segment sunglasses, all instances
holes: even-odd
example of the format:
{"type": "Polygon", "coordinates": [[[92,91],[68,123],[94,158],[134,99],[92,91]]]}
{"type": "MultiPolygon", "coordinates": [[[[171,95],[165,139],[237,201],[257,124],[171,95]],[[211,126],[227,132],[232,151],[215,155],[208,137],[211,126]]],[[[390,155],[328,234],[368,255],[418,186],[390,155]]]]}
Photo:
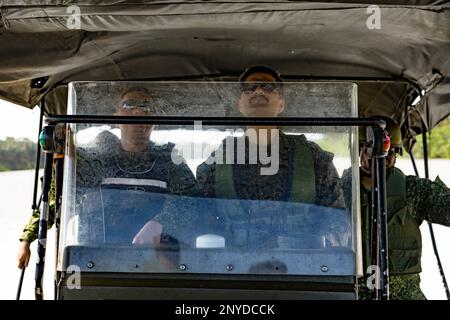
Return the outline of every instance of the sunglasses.
{"type": "Polygon", "coordinates": [[[271,82],[265,82],[263,83],[242,83],[241,86],[241,91],[246,94],[250,94],[254,92],[259,86],[259,88],[267,93],[270,93],[274,91],[278,91],[281,89],[281,85],[279,83],[271,82]]]}
{"type": "Polygon", "coordinates": [[[125,100],[127,101],[123,101],[122,104],[121,108],[124,109],[129,110],[137,108],[140,108],[148,112],[153,111],[154,111],[154,102],[146,100],[125,100]]]}

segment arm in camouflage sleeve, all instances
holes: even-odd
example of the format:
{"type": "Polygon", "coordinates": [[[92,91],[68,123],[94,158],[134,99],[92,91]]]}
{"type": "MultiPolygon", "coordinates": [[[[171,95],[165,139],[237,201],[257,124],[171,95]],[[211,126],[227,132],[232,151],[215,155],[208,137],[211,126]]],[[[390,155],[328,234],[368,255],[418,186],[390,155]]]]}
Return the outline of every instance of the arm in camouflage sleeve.
{"type": "Polygon", "coordinates": [[[198,166],[196,175],[198,186],[198,191],[202,197],[213,198],[215,197],[215,164],[210,165],[205,162],[198,166]]]}
{"type": "Polygon", "coordinates": [[[182,157],[178,155],[178,151],[175,150],[174,153],[177,153],[178,157],[181,159],[180,164],[176,164],[172,161],[169,162],[168,174],[169,180],[169,192],[172,194],[188,196],[196,196],[196,181],[194,176],[192,172],[182,157]]]}
{"type": "Polygon", "coordinates": [[[322,149],[315,142],[308,142],[311,148],[312,154],[314,161],[316,192],[316,204],[322,206],[330,208],[322,208],[322,220],[319,227],[325,236],[327,243],[332,246],[345,246],[349,245],[351,238],[351,216],[347,210],[336,210],[332,208],[343,209],[345,208],[344,194],[342,188],[341,180],[333,163],[333,154],[322,149]]]}
{"type": "Polygon", "coordinates": [[[338,208],[345,208],[344,198],[340,179],[336,169],[333,163],[333,154],[323,150],[315,143],[309,142],[311,148],[314,161],[315,171],[316,195],[316,204],[323,206],[326,206],[338,208]]]}
{"type": "Polygon", "coordinates": [[[427,179],[421,178],[414,176],[406,176],[406,184],[408,204],[410,211],[418,221],[420,225],[425,219],[429,222],[436,223],[446,226],[450,226],[450,189],[437,177],[434,182],[427,179]]]}
{"type": "MultiPolygon", "coordinates": [[[[164,228],[164,232],[176,237],[179,240],[183,242],[183,238],[180,234],[188,233],[196,230],[197,219],[203,215],[197,211],[198,203],[194,198],[179,200],[182,198],[171,201],[166,201],[166,202],[161,212],[152,219],[153,224],[156,222],[158,224],[149,226],[148,229],[152,229],[156,232],[150,231],[149,233],[161,232],[164,228]],[[183,205],[180,204],[182,200],[183,205]]],[[[194,189],[194,193],[190,192],[188,196],[210,197],[214,197],[214,171],[211,171],[212,166],[204,163],[197,168],[197,182],[194,189]]],[[[146,243],[144,238],[142,236],[142,240],[135,237],[134,243],[146,243]]]]}
{"type": "Polygon", "coordinates": [[[132,243],[148,244],[157,243],[156,241],[148,238],[159,238],[157,233],[167,235],[176,240],[184,245],[195,246],[195,238],[201,234],[213,233],[218,230],[222,230],[222,226],[217,219],[214,209],[216,205],[215,199],[210,199],[214,194],[214,165],[209,165],[204,163],[197,168],[197,176],[202,182],[196,181],[202,185],[195,187],[195,197],[190,194],[187,197],[183,196],[172,197],[167,199],[161,212],[154,217],[143,229],[148,229],[136,236],[132,243]]]}
{"type": "Polygon", "coordinates": [[[189,220],[189,216],[182,211],[189,207],[190,198],[197,195],[196,181],[192,172],[176,149],[170,149],[171,156],[167,156],[166,160],[168,168],[167,176],[168,182],[168,188],[169,196],[167,197],[163,207],[160,212],[155,215],[152,219],[143,226],[133,239],[133,244],[151,244],[158,245],[163,231],[166,235],[170,235],[179,242],[183,233],[177,231],[188,224],[184,223],[189,220]],[[178,237],[174,237],[175,233],[178,237]]]}
{"type": "Polygon", "coordinates": [[[345,202],[345,206],[350,213],[352,209],[352,168],[349,168],[344,170],[341,178],[341,184],[343,192],[345,202]]]}
{"type": "MultiPolygon", "coordinates": [[[[24,227],[22,235],[21,234],[20,240],[26,240],[30,242],[30,243],[37,239],[39,226],[40,210],[38,209],[34,209],[28,223],[24,227]]],[[[54,225],[55,211],[55,186],[54,173],[52,177],[50,193],[49,202],[49,219],[47,223],[47,227],[50,228],[54,225]]],[[[42,176],[41,178],[41,186],[42,184],[42,176]]]]}

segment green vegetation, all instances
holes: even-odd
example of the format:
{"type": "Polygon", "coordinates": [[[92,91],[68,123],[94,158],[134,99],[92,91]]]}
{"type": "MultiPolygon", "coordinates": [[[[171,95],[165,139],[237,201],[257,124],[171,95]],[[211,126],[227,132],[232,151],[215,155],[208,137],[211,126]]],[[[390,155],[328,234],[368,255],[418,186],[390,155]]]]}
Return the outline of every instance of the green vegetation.
{"type": "MultiPolygon", "coordinates": [[[[431,159],[450,159],[450,117],[448,117],[433,129],[431,135],[428,135],[428,145],[431,159]]],[[[347,156],[348,153],[346,136],[332,135],[325,135],[324,137],[316,141],[324,150],[334,153],[335,156],[347,156]]],[[[422,134],[415,137],[417,141],[414,147],[414,156],[419,159],[423,159],[423,147],[422,134]]],[[[406,150],[404,150],[404,157],[407,156],[406,150]]]]}
{"type": "MultiPolygon", "coordinates": [[[[16,139],[9,137],[4,140],[0,140],[0,171],[19,170],[34,169],[35,165],[36,147],[35,143],[28,139],[16,139]]],[[[428,136],[429,149],[431,158],[450,159],[450,117],[448,117],[433,129],[431,135],[428,136]]],[[[337,156],[347,155],[348,153],[346,146],[347,141],[340,140],[344,138],[337,136],[327,136],[317,141],[323,149],[332,152],[337,156]]],[[[423,145],[421,136],[416,136],[417,142],[414,147],[414,155],[418,158],[423,158],[423,145]]],[[[41,157],[41,168],[43,161],[41,157]]]]}
{"type": "MultiPolygon", "coordinates": [[[[28,139],[16,139],[9,137],[4,140],[0,140],[0,171],[20,170],[31,169],[35,168],[36,150],[36,144],[28,139]]],[[[41,165],[43,163],[41,160],[41,165]]]]}
{"type": "MultiPolygon", "coordinates": [[[[450,117],[448,117],[433,129],[431,135],[428,135],[428,143],[430,155],[431,159],[439,158],[446,159],[450,159],[450,117]]],[[[423,158],[423,142],[421,136],[416,136],[417,142],[414,146],[414,154],[416,158],[423,158]]]]}
{"type": "Polygon", "coordinates": [[[348,144],[348,139],[347,135],[340,135],[336,134],[332,135],[333,134],[330,134],[326,135],[321,139],[315,142],[323,149],[334,154],[335,157],[348,157],[349,155],[348,144]]]}

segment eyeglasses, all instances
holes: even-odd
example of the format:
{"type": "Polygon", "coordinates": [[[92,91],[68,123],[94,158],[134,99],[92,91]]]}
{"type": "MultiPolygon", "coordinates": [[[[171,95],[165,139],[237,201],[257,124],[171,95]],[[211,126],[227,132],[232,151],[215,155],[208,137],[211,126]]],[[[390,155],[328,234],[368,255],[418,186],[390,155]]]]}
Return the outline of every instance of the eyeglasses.
{"type": "Polygon", "coordinates": [[[265,82],[261,83],[242,83],[241,86],[241,91],[246,94],[250,94],[254,92],[258,87],[262,90],[268,93],[270,93],[274,91],[279,91],[281,87],[282,86],[278,83],[272,82],[265,82]]]}
{"type": "Polygon", "coordinates": [[[124,101],[123,100],[121,108],[124,109],[129,110],[137,108],[140,108],[147,112],[154,111],[154,102],[147,100],[130,100],[132,99],[124,101]]]}

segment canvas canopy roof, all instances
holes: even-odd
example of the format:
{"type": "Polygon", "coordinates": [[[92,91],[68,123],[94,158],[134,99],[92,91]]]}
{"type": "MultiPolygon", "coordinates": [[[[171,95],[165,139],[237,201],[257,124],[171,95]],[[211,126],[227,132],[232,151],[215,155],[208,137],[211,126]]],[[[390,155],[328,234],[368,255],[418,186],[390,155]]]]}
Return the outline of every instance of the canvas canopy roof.
{"type": "Polygon", "coordinates": [[[388,116],[403,124],[413,134],[421,131],[421,118],[429,130],[450,113],[450,1],[413,0],[407,1],[370,1],[380,9],[380,29],[368,29],[367,22],[375,11],[368,11],[369,1],[265,1],[258,2],[234,1],[79,1],[0,1],[0,98],[32,108],[46,95],[47,114],[64,113],[66,105],[66,83],[78,80],[123,80],[204,79],[233,80],[249,65],[264,64],[278,69],[287,80],[312,79],[343,79],[356,81],[359,85],[359,111],[361,116],[376,114],[388,116]],[[79,28],[73,29],[73,9],[72,5],[78,6],[80,15],[79,28]],[[426,96],[418,105],[410,106],[420,91],[426,96]]]}

